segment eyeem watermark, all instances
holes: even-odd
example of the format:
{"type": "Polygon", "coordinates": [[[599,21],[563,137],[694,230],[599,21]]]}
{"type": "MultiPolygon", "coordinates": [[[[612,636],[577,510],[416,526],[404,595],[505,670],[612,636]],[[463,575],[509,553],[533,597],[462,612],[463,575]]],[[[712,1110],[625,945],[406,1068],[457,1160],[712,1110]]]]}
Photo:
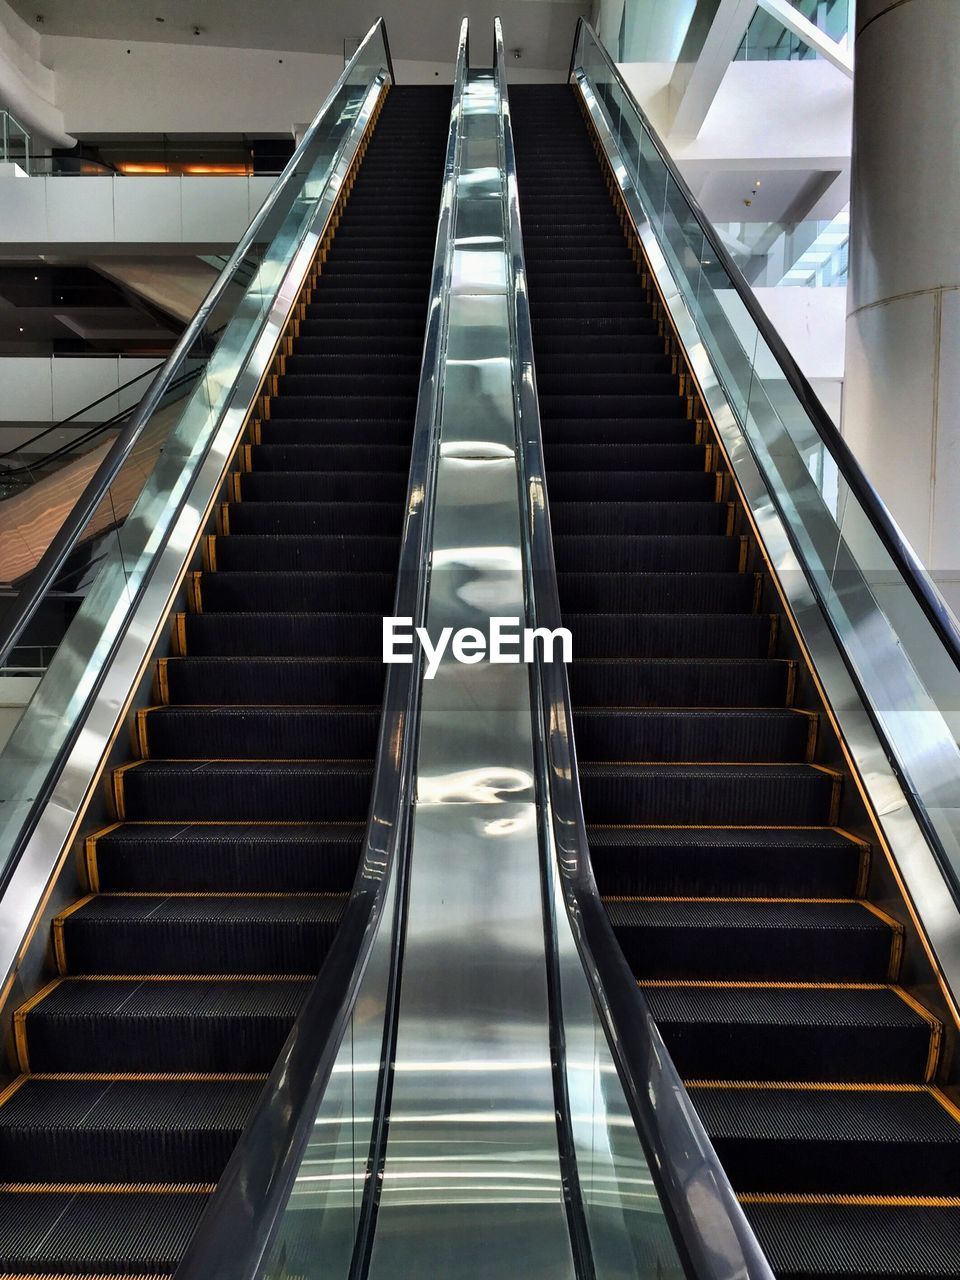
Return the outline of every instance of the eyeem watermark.
{"type": "Polygon", "coordinates": [[[522,628],[517,617],[490,617],[488,636],[478,628],[467,627],[456,630],[448,626],[442,628],[434,645],[425,627],[413,627],[412,617],[384,617],[382,629],[382,654],[384,663],[412,664],[414,644],[419,642],[426,658],[425,679],[433,679],[448,648],[456,662],[472,665],[485,661],[503,664],[532,663],[535,657],[537,640],[542,641],[544,662],[558,661],[572,662],[572,637],[568,628],[522,628]],[[559,644],[559,659],[554,655],[559,644]]]}

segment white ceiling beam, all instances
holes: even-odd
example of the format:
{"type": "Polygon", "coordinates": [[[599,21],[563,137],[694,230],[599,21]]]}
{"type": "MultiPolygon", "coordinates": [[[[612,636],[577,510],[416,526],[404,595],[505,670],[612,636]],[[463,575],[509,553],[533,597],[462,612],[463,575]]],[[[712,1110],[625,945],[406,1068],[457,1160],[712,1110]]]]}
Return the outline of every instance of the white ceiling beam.
{"type": "Polygon", "coordinates": [[[670,83],[674,104],[674,112],[670,132],[675,136],[692,138],[698,135],[729,66],[741,44],[756,9],[756,0],[721,0],[696,60],[691,64],[678,62],[670,83]]]}
{"type": "Polygon", "coordinates": [[[826,35],[792,5],[789,0],[758,0],[758,7],[775,18],[789,31],[815,50],[815,52],[841,71],[851,79],[853,75],[853,59],[851,51],[826,35]]]}

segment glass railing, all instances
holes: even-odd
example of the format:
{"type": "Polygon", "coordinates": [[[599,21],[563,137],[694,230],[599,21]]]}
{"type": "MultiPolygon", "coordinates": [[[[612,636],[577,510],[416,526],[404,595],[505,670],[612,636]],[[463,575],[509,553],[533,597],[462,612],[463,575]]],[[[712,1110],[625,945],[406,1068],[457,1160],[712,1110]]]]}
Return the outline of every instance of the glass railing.
{"type": "Polygon", "coordinates": [[[0,163],[12,163],[17,165],[29,174],[31,170],[31,138],[24,126],[8,111],[0,109],[0,163]]]}
{"type": "Polygon", "coordinates": [[[656,277],[662,275],[663,292],[690,333],[682,337],[708,402],[713,386],[719,398],[714,416],[728,422],[753,458],[814,596],[899,778],[914,813],[956,896],[960,885],[960,627],[776,333],[590,27],[585,21],[578,29],[573,75],[608,153],[656,277]]]}
{"type": "MultiPolygon", "coordinates": [[[[40,806],[96,700],[112,658],[149,583],[155,565],[184,519],[197,523],[192,489],[199,474],[219,476],[229,457],[216,452],[233,446],[265,376],[283,323],[310,266],[315,245],[308,237],[319,238],[391,71],[383,24],[378,22],[346,68],[293,157],[131,420],[125,425],[5,617],[0,642],[0,667],[24,634],[48,592],[54,590],[71,555],[94,524],[107,531],[101,567],[0,758],[0,876],[8,874],[34,824],[40,806]],[[199,378],[173,406],[166,397],[199,344],[213,348],[199,378]],[[253,255],[259,264],[221,333],[222,303],[253,255]]],[[[191,547],[173,543],[169,554],[182,562],[191,547]]]]}
{"type": "Polygon", "coordinates": [[[713,223],[713,229],[748,283],[755,288],[770,287],[842,288],[848,284],[849,234],[849,209],[845,208],[829,219],[806,219],[791,223],[747,221],[713,223]]]}
{"type": "MultiPolygon", "coordinates": [[[[548,942],[558,1123],[571,1232],[579,1276],[607,1280],[636,1276],[714,1280],[773,1280],[769,1269],[675,1071],[616,942],[592,880],[573,752],[567,670],[560,662],[543,662],[541,650],[534,668],[533,734],[548,942]]],[[[499,20],[494,63],[503,121],[500,141],[506,211],[512,366],[519,453],[527,627],[557,628],[561,621],[546,485],[507,80],[499,20]]]]}
{"type": "MultiPolygon", "coordinates": [[[[799,36],[785,27],[775,15],[758,6],[735,57],[739,61],[783,61],[812,60],[819,56],[816,50],[799,36]]],[[[848,42],[852,31],[852,0],[790,0],[791,7],[831,39],[839,43],[848,42]]]]}

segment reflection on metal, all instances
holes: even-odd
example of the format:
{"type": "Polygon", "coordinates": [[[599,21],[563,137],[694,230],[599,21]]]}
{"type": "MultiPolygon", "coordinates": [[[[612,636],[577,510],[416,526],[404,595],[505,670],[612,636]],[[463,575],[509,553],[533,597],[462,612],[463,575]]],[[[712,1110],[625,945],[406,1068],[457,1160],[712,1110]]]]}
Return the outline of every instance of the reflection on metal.
{"type": "MultiPolygon", "coordinates": [[[[960,877],[960,718],[955,667],[949,654],[920,613],[910,588],[871,528],[869,519],[843,484],[838,514],[830,513],[786,425],[768,405],[759,361],[767,354],[763,337],[758,331],[756,350],[746,353],[736,339],[708,347],[678,277],[683,265],[674,250],[671,264],[596,90],[599,76],[614,84],[617,74],[607,62],[601,72],[599,45],[591,72],[577,67],[574,78],[626,202],[659,289],[695,375],[768,558],[850,756],[851,763],[892,857],[907,901],[941,983],[945,1004],[956,1015],[960,993],[960,915],[944,874],[960,877]],[[926,835],[907,791],[911,771],[926,785],[916,788],[914,802],[934,833],[926,835]],[[893,744],[886,748],[875,726],[875,715],[893,744]],[[751,386],[754,396],[737,400],[735,387],[751,386]],[[904,773],[893,770],[889,753],[897,752],[904,773]],[[798,536],[806,548],[802,560],[793,543],[798,536]],[[860,689],[851,676],[850,665],[861,673],[860,689]],[[940,842],[943,868],[930,841],[940,842]],[[836,639],[839,630],[847,656],[836,639]]],[[[707,272],[696,305],[708,333],[717,320],[708,309],[707,272]]],[[[636,132],[625,144],[634,149],[644,128],[637,113],[636,132]]],[[[623,94],[623,109],[633,111],[628,95],[623,94]]],[[[678,221],[681,208],[667,210],[678,221]]]]}
{"type": "MultiPolygon", "coordinates": [[[[423,683],[418,777],[389,1136],[370,1272],[374,1280],[402,1277],[519,1275],[554,1280],[575,1275],[565,1213],[554,1100],[528,672],[522,665],[460,664],[447,654],[433,681],[423,683]]],[[[488,628],[490,616],[524,617],[524,590],[498,132],[498,94],[489,72],[470,72],[465,97],[435,506],[432,566],[427,621],[433,639],[442,626],[488,628]]]]}

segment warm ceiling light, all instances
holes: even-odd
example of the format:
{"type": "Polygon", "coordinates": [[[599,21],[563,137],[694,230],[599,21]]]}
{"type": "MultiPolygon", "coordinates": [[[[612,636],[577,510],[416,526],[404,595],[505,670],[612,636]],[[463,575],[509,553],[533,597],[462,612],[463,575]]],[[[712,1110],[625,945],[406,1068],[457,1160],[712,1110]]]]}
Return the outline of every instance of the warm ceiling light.
{"type": "Polygon", "coordinates": [[[120,173],[132,175],[166,175],[169,171],[167,165],[157,164],[136,163],[128,162],[120,162],[116,165],[120,173]]]}
{"type": "Polygon", "coordinates": [[[249,166],[241,163],[225,164],[187,164],[182,167],[182,173],[192,175],[249,176],[249,166]]]}

